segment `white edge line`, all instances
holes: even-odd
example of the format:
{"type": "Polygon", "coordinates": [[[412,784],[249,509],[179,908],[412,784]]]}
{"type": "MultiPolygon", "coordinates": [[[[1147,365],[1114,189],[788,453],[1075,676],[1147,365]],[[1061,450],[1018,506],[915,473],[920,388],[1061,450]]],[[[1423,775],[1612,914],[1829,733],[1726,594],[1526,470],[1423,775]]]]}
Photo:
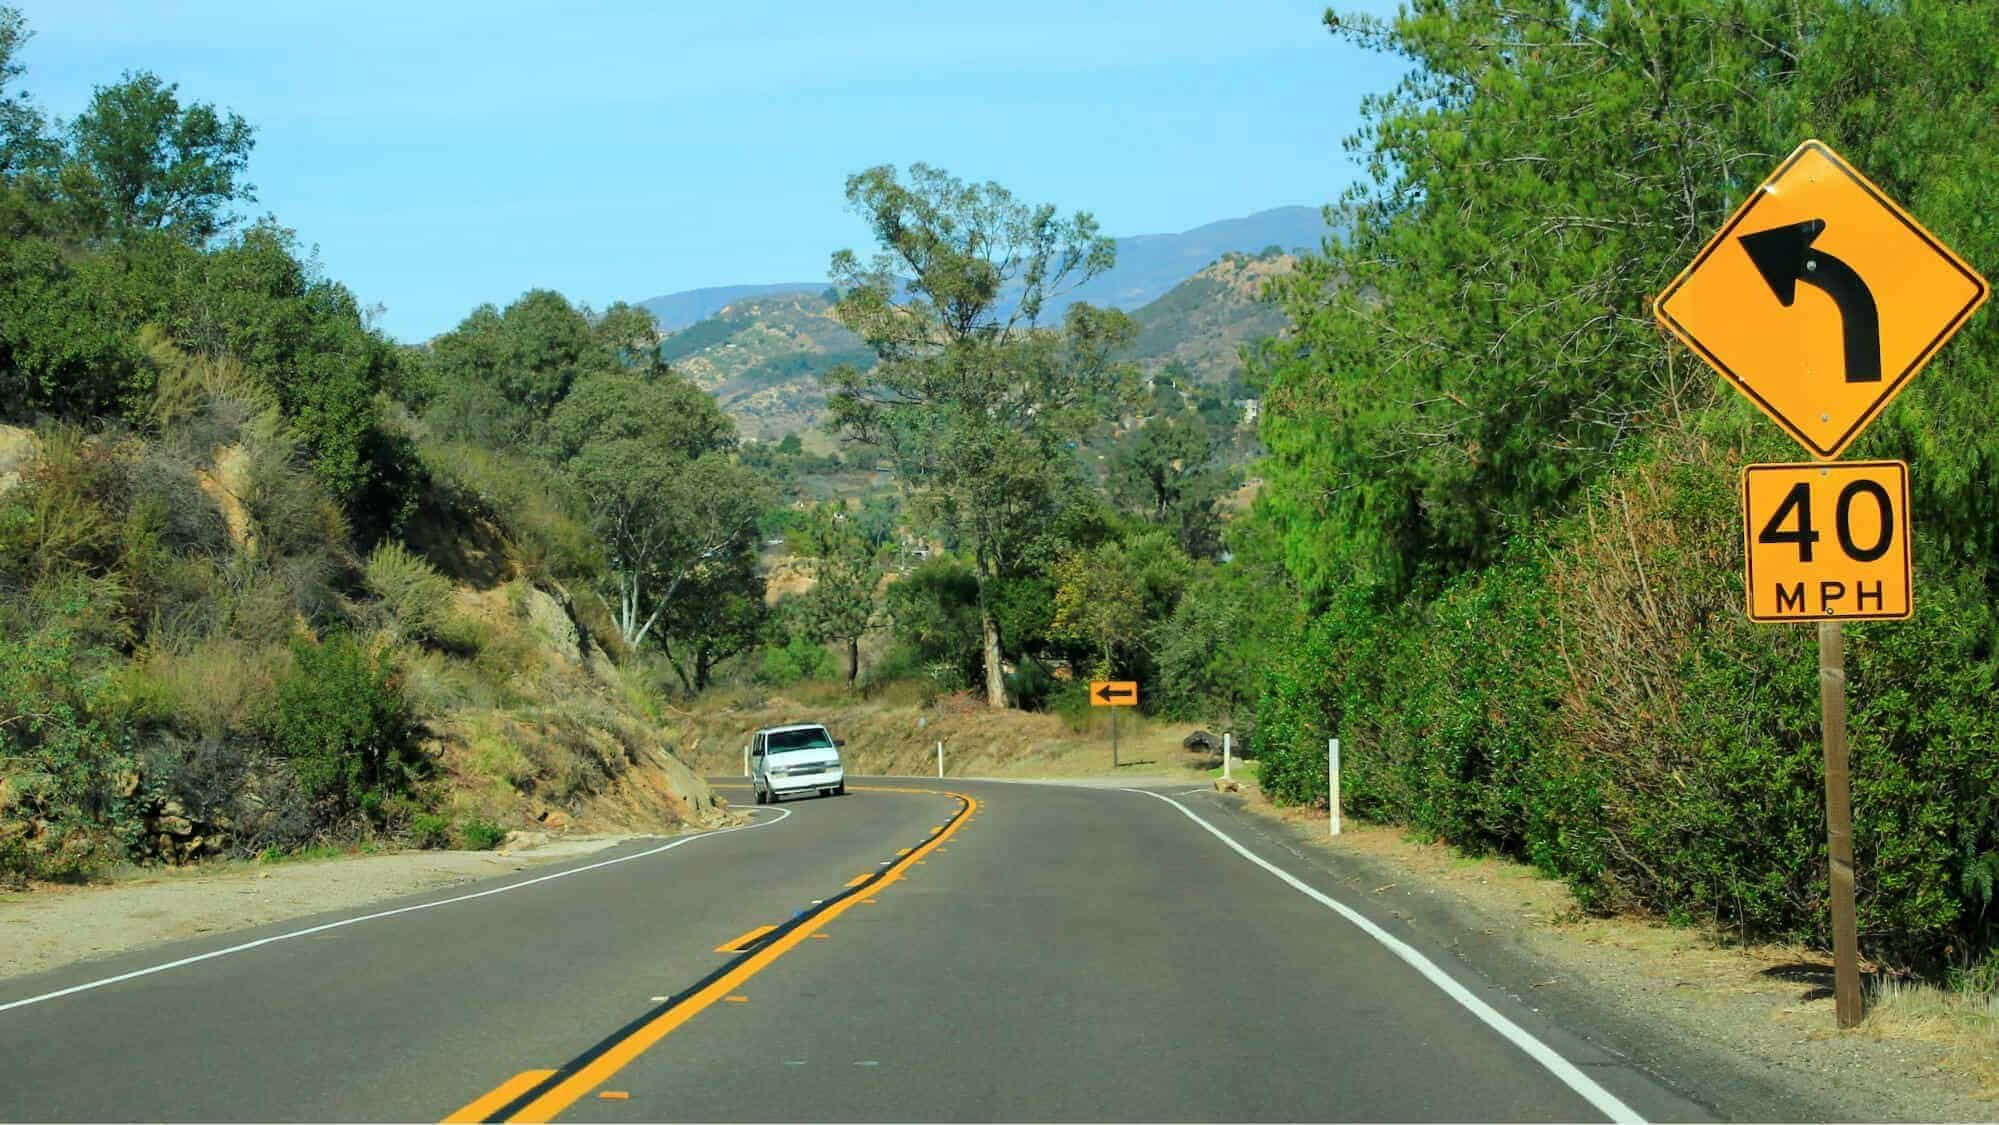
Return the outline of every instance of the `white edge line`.
{"type": "Polygon", "coordinates": [[[1294,889],[1333,910],[1419,972],[1435,986],[1513,1044],[1614,1122],[1643,1125],[1645,1119],[1551,1048],[1472,993],[1417,950],[1392,935],[1355,910],[1309,886],[1285,870],[1261,858],[1171,797],[1139,789],[1124,789],[1164,801],[1223,842],[1234,851],[1279,878],[1294,889]]]}
{"type": "Polygon", "coordinates": [[[690,835],[652,849],[561,871],[477,892],[344,919],[256,940],[6,1003],[0,1005],[0,1013],[104,987],[276,943],[362,923],[483,898],[614,865],[650,857],[696,841],[775,823],[791,815],[792,810],[772,809],[778,815],[773,819],[759,819],[747,824],[690,835]]]}

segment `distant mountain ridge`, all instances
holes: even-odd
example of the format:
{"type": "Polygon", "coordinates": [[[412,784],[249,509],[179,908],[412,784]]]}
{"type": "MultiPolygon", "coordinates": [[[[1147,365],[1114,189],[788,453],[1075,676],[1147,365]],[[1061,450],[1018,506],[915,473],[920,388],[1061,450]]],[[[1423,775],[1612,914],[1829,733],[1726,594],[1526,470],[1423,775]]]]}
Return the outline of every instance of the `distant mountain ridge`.
{"type": "Polygon", "coordinates": [[[1287,322],[1278,304],[1261,299],[1266,283],[1296,268],[1297,256],[1285,253],[1255,255],[1233,252],[1224,254],[1153,301],[1130,313],[1139,331],[1127,355],[1150,375],[1178,364],[1200,384],[1228,383],[1240,375],[1242,347],[1280,334],[1287,322]]]}
{"type": "MultiPolygon", "coordinates": [[[[661,345],[662,358],[709,393],[749,439],[772,440],[789,433],[809,434],[824,427],[828,410],[821,376],[840,364],[869,367],[875,358],[859,338],[838,323],[821,291],[751,295],[726,306],[712,316],[667,337],[661,345]]],[[[1280,308],[1259,298],[1265,282],[1295,267],[1293,255],[1227,252],[1149,303],[1130,312],[1139,333],[1125,356],[1149,375],[1177,366],[1198,385],[1230,384],[1240,375],[1240,348],[1281,332],[1285,322],[1280,308]]]]}
{"type": "Polygon", "coordinates": [[[1116,267],[1050,304],[1045,316],[1058,316],[1067,304],[1081,301],[1131,312],[1152,302],[1227,254],[1255,254],[1272,247],[1288,253],[1319,250],[1327,229],[1320,208],[1289,205],[1238,218],[1218,221],[1176,234],[1143,235],[1118,239],[1116,267]]]}
{"type": "MultiPolygon", "coordinates": [[[[1207,224],[1177,234],[1149,234],[1116,239],[1117,259],[1115,267],[1047,304],[1041,319],[1057,319],[1068,305],[1079,301],[1131,311],[1147,305],[1227,253],[1256,253],[1273,246],[1287,252],[1318,249],[1327,232],[1322,212],[1314,207],[1286,206],[1207,224]]],[[[679,332],[744,299],[824,291],[830,283],[822,281],[707,287],[657,296],[638,302],[655,313],[664,332],[679,332]]]]}
{"type": "Polygon", "coordinates": [[[667,337],[660,348],[662,358],[712,396],[748,438],[771,439],[787,433],[811,431],[822,423],[827,409],[820,376],[843,363],[870,367],[875,355],[831,315],[831,307],[820,291],[793,291],[750,296],[728,305],[710,317],[667,337]]]}
{"type": "Polygon", "coordinates": [[[745,298],[803,292],[818,292],[828,287],[825,282],[797,282],[791,283],[749,284],[700,288],[650,298],[639,303],[654,313],[663,332],[676,332],[714,315],[729,305],[745,298]]]}

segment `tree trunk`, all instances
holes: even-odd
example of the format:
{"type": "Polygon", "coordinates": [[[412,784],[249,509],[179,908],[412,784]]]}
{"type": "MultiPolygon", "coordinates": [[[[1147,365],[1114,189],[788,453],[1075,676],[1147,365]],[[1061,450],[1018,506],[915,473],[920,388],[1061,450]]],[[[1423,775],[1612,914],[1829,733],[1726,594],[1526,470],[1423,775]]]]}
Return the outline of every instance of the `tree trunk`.
{"type": "Polygon", "coordinates": [[[996,623],[989,609],[984,606],[982,598],[981,621],[983,640],[983,661],[985,674],[987,700],[990,707],[1003,710],[1007,705],[1001,660],[1000,639],[996,623]]]}
{"type": "Polygon", "coordinates": [[[681,681],[683,688],[691,694],[700,690],[695,681],[690,678],[682,662],[674,653],[669,640],[663,635],[661,639],[661,647],[675,673],[681,681]]]}
{"type": "Polygon", "coordinates": [[[849,673],[847,679],[849,686],[853,685],[857,680],[859,660],[858,637],[848,637],[849,673]]]}

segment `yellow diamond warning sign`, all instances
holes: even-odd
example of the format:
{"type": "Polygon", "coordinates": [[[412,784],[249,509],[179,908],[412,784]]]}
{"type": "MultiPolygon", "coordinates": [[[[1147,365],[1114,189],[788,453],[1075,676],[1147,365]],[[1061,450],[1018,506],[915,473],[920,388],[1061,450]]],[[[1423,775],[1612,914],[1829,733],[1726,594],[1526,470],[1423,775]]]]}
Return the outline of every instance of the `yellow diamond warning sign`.
{"type": "Polygon", "coordinates": [[[1862,432],[1989,295],[1989,284],[1829,147],[1807,140],[1755,191],[1654,304],[1657,318],[1819,459],[1835,458],[1862,432]]]}
{"type": "Polygon", "coordinates": [[[1767,622],[1908,618],[1912,610],[1912,571],[1907,466],[1902,461],[1749,465],[1744,471],[1747,612],[1752,621],[1767,622]]]}

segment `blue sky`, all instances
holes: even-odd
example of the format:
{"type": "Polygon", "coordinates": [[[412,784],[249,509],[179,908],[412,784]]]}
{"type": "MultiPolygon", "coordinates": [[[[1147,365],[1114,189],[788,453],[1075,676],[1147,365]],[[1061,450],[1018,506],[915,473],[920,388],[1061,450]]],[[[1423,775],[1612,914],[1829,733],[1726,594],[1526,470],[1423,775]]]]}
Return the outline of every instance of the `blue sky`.
{"type": "MultiPolygon", "coordinates": [[[[317,248],[327,273],[384,310],[379,323],[398,339],[419,340],[449,328],[481,301],[503,305],[530,287],[551,287],[595,306],[706,285],[822,279],[831,252],[866,242],[842,195],[846,175],[877,163],[931,162],[967,179],[996,180],[1026,200],[1092,211],[1111,235],[1170,232],[1279,205],[1329,203],[1360,171],[1340,142],[1357,125],[1360,96],[1393,83],[1400,64],[1338,42],[1319,25],[1324,3],[710,3],[462,3],[455,0],[131,3],[15,0],[33,28],[23,83],[46,111],[68,118],[125,69],[149,69],[180,85],[181,96],[238,111],[259,130],[250,172],[259,204],[317,248]]],[[[1391,10],[1390,0],[1347,0],[1341,10],[1391,10]]]]}

